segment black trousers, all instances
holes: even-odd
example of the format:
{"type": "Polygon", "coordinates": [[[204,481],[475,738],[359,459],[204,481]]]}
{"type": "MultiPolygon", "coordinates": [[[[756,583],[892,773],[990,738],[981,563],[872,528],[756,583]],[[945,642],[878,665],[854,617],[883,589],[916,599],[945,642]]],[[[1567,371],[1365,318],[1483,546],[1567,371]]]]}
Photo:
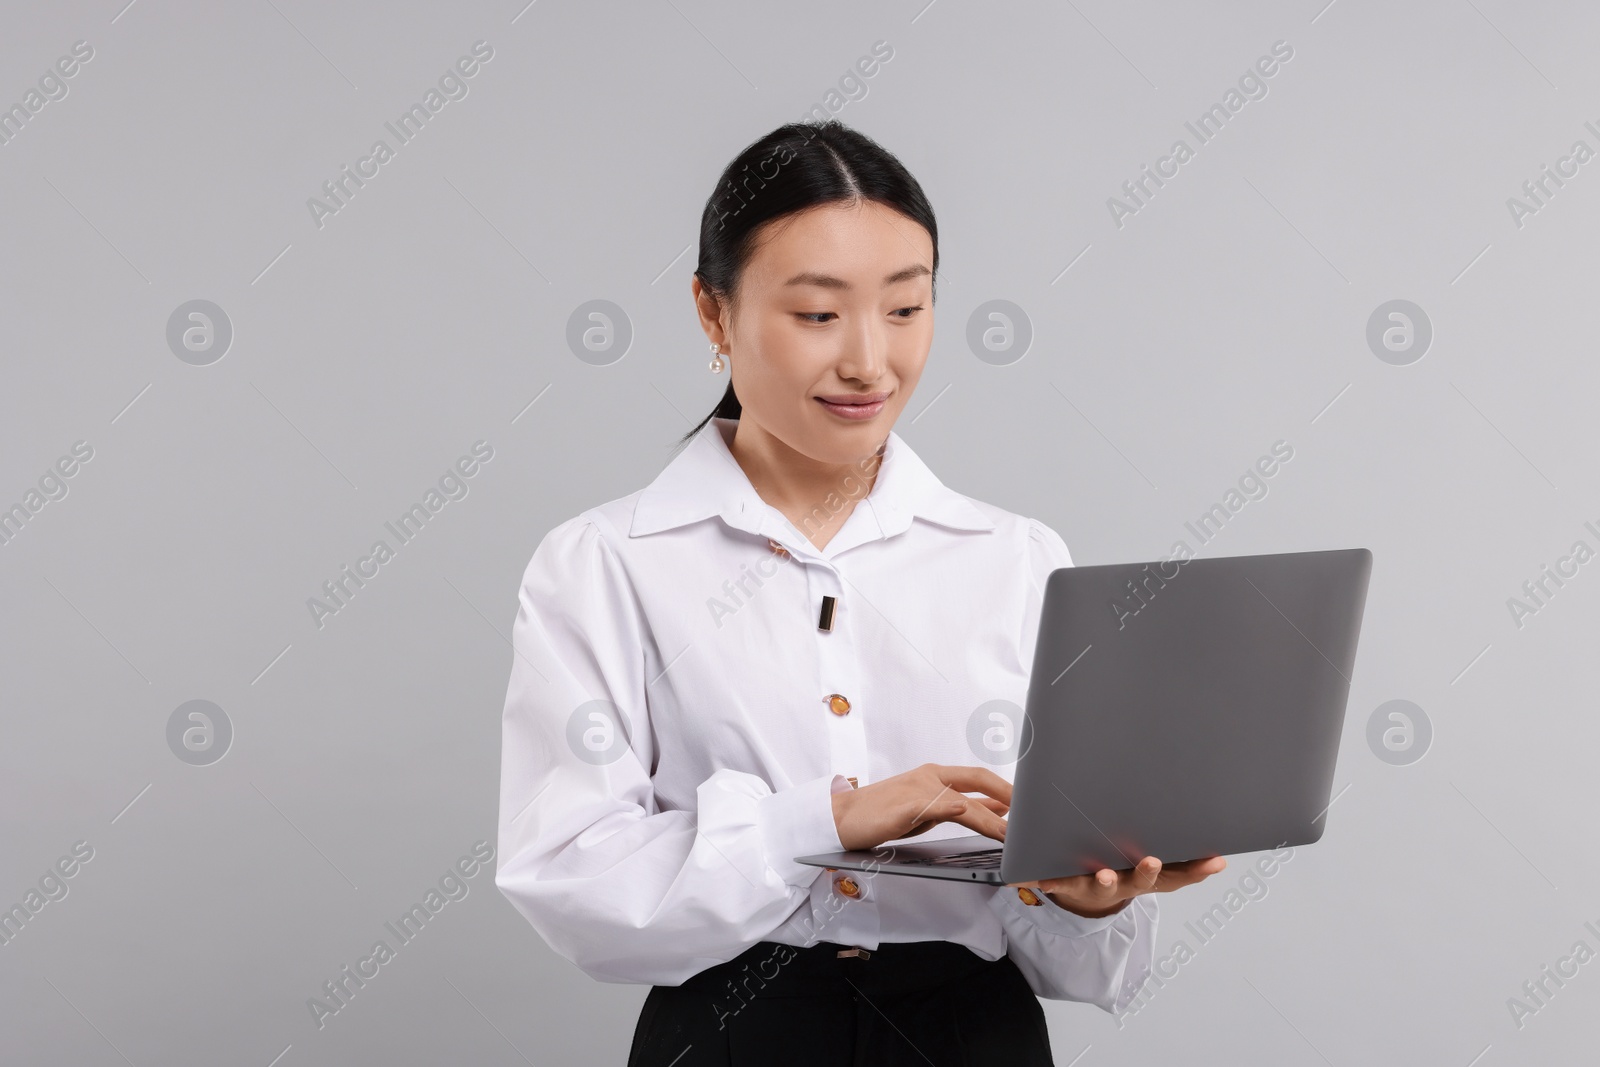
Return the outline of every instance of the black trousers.
{"type": "Polygon", "coordinates": [[[646,997],[636,1028],[627,1067],[699,1067],[875,1065],[1053,1067],[1047,1024],[1039,1001],[1009,956],[988,962],[958,943],[943,941],[884,943],[867,958],[837,956],[847,946],[825,942],[803,949],[764,940],[734,959],[694,975],[678,987],[654,986],[646,997]]]}

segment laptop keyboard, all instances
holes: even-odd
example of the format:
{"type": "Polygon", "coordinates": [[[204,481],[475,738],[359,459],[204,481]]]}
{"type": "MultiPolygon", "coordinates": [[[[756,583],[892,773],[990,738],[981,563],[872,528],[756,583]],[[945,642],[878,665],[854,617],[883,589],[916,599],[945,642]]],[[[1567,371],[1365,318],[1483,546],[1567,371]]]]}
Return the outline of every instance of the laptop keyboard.
{"type": "Polygon", "coordinates": [[[969,869],[999,869],[1001,861],[1002,848],[942,856],[909,858],[897,861],[903,865],[916,866],[930,866],[969,869]]]}

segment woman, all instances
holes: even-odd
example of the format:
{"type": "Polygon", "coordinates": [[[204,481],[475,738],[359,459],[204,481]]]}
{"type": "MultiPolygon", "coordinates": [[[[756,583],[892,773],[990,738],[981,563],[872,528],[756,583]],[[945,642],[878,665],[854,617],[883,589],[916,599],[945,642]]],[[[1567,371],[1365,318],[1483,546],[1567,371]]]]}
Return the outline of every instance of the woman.
{"type": "Polygon", "coordinates": [[[726,395],[651,485],[556,526],[537,547],[523,579],[504,725],[497,885],[556,951],[600,981],[652,983],[634,1037],[630,1065],[882,1063],[1050,1064],[1049,1038],[1038,997],[1087,1001],[1116,1012],[1137,992],[1153,960],[1156,906],[1134,898],[1191,884],[1222,868],[1221,858],[1164,866],[1152,856],[1136,867],[1009,888],[821,870],[792,857],[897,841],[945,824],[935,838],[976,831],[1003,840],[1011,786],[967,741],[981,707],[1025,698],[1043,584],[1051,569],[1072,565],[1065,543],[1049,527],[947,489],[891,429],[916,388],[931,345],[937,249],[934,215],[914,177],[872,139],[832,122],[786,125],[754,143],[728,166],[704,212],[693,294],[715,372],[731,367],[726,395]]]}

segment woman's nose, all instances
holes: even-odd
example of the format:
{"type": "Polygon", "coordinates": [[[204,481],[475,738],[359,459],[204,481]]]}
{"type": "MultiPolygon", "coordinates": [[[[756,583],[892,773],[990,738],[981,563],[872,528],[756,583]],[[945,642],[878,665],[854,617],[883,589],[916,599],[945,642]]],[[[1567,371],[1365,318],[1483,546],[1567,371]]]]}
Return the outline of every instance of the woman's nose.
{"type": "Polygon", "coordinates": [[[887,341],[871,328],[867,327],[848,339],[846,350],[840,357],[837,368],[840,377],[871,383],[882,377],[887,369],[887,341]]]}

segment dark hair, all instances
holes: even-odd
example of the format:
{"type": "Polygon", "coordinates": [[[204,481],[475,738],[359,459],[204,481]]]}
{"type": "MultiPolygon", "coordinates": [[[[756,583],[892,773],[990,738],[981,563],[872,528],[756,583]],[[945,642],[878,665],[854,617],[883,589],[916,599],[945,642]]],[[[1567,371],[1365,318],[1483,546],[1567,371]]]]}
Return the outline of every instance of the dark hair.
{"type": "MultiPolygon", "coordinates": [[[[702,214],[698,265],[695,273],[703,286],[728,307],[733,306],[740,276],[754,250],[755,233],[763,224],[819,205],[860,200],[883,204],[914,220],[927,231],[933,243],[933,275],[937,277],[938,257],[937,229],[933,211],[919,183],[896,158],[873,139],[834,120],[784,124],[748,146],[725,169],[702,214]]],[[[714,410],[684,436],[680,444],[692,438],[715,417],[739,419],[742,408],[732,384],[731,380],[714,410]]]]}

